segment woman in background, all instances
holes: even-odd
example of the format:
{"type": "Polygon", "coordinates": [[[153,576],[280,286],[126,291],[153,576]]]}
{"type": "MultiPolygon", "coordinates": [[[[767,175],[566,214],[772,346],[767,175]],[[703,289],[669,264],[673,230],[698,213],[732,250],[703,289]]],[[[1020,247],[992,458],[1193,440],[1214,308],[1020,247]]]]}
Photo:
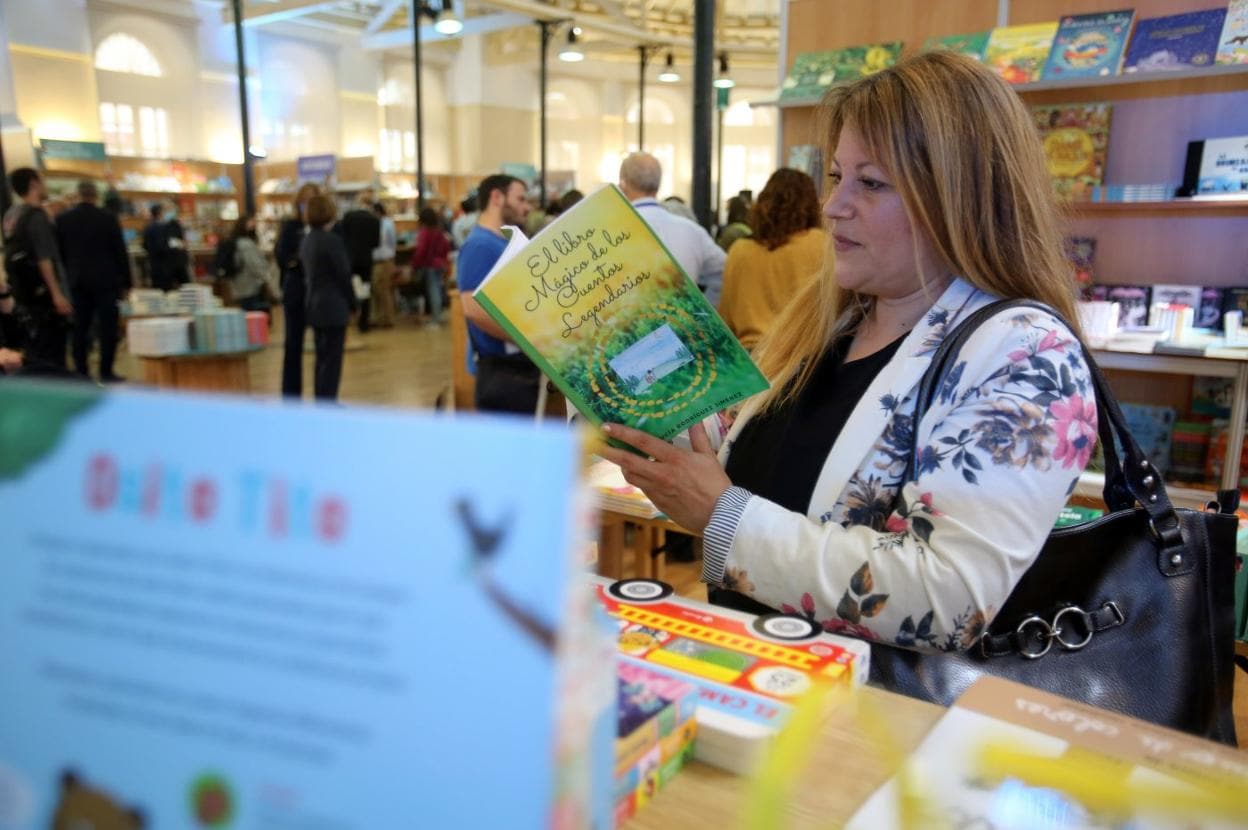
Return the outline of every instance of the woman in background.
{"type": "Polygon", "coordinates": [[[307,298],[306,321],[313,328],[315,348],[314,395],[318,401],[336,401],[340,382],[345,344],[346,329],[357,303],[351,280],[352,271],[346,246],[341,237],[331,231],[337,212],[333,198],[319,193],[307,202],[306,218],[309,229],[300,247],[300,259],[306,284],[307,298]]]}
{"type": "Polygon", "coordinates": [[[300,187],[293,202],[294,214],[282,221],[275,246],[275,259],[280,270],[285,336],[281,394],[286,397],[301,398],[302,392],[303,343],[305,338],[307,293],[300,255],[301,244],[307,232],[306,212],[309,201],[321,192],[319,185],[308,183],[300,187]]]}
{"type": "Polygon", "coordinates": [[[245,215],[236,220],[232,232],[234,251],[235,272],[230,282],[231,294],[236,305],[247,311],[269,311],[267,292],[268,264],[257,242],[256,220],[253,215],[245,215]]]}
{"type": "Polygon", "coordinates": [[[723,290],[719,310],[725,322],[746,348],[752,350],[790,300],[799,294],[823,263],[827,241],[822,226],[821,210],[813,181],[804,172],[783,168],[772,174],[754,206],[751,217],[753,237],[738,238],[730,250],[724,267],[723,290]]]}
{"type": "Polygon", "coordinates": [[[416,243],[410,260],[414,278],[423,282],[429,316],[428,325],[439,325],[442,321],[442,299],[443,279],[448,267],[450,244],[435,210],[427,206],[420,211],[416,243]]]}
{"type": "Polygon", "coordinates": [[[394,276],[397,245],[397,235],[395,221],[388,214],[382,202],[378,201],[373,206],[373,210],[380,222],[380,244],[373,250],[373,263],[371,295],[373,316],[372,324],[379,328],[391,328],[394,324],[395,305],[394,294],[394,276]]]}
{"type": "Polygon", "coordinates": [[[748,204],[741,196],[734,196],[728,200],[726,223],[720,231],[716,241],[719,246],[727,253],[734,243],[740,239],[752,236],[753,231],[748,222],[750,209],[748,204]]]}

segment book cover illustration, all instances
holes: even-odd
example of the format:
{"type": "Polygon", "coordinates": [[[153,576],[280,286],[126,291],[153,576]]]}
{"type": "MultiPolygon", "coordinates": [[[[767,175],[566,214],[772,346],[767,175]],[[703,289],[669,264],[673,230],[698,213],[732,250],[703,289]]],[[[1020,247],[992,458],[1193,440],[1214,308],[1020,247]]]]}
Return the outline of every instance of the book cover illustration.
{"type": "Polygon", "coordinates": [[[1124,72],[1178,71],[1209,66],[1214,63],[1220,36],[1226,16],[1225,7],[1161,17],[1141,19],[1137,22],[1124,62],[1124,72]]]}
{"type": "Polygon", "coordinates": [[[1150,462],[1163,474],[1169,469],[1173,428],[1177,417],[1176,409],[1169,407],[1122,402],[1120,406],[1132,435],[1150,462]]]}
{"type": "Polygon", "coordinates": [[[942,50],[949,51],[967,56],[979,61],[983,61],[991,30],[984,31],[941,37],[933,37],[926,40],[921,48],[923,52],[942,50]]]}
{"type": "Polygon", "coordinates": [[[1198,195],[1242,195],[1248,198],[1248,135],[1204,140],[1197,189],[1198,195]]]}
{"type": "Polygon", "coordinates": [[[1102,184],[1106,162],[1112,106],[1109,102],[1053,106],[1038,106],[1033,108],[1033,115],[1041,137],[1050,174],[1058,197],[1068,200],[1089,200],[1093,189],[1102,184]]]}
{"type": "Polygon", "coordinates": [[[902,42],[894,42],[799,54],[795,57],[793,66],[782,84],[780,97],[781,101],[818,98],[835,83],[856,80],[893,65],[900,59],[902,42]]]}
{"type": "Polygon", "coordinates": [[[787,166],[805,173],[814,180],[817,193],[822,193],[824,184],[822,150],[819,146],[807,144],[791,146],[788,151],[787,166]]]}
{"type": "Polygon", "coordinates": [[[1133,9],[1095,14],[1074,15],[1062,18],[1049,55],[1041,77],[1046,80],[1054,79],[1100,77],[1118,74],[1134,17],[1133,9]]]}
{"type": "Polygon", "coordinates": [[[473,296],[580,412],[595,425],[610,421],[634,426],[668,441],[704,418],[767,388],[766,380],[709,303],[618,188],[608,184],[566,212],[530,241],[514,228],[507,250],[473,296]]]}
{"type": "Polygon", "coordinates": [[[1120,312],[1119,324],[1121,328],[1142,327],[1147,325],[1150,306],[1150,290],[1149,286],[1129,285],[1111,285],[1105,299],[1110,302],[1115,302],[1119,304],[1120,312]]]}
{"type": "Polygon", "coordinates": [[[1230,0],[1226,12],[1226,17],[1220,36],[1216,59],[1216,63],[1225,65],[1248,64],[1248,0],[1230,0]]]}
{"type": "Polygon", "coordinates": [[[1010,84],[1023,84],[1038,81],[1050,52],[1059,25],[1057,21],[1047,23],[1031,24],[997,28],[992,31],[985,49],[984,62],[1010,84]]]}
{"type": "Polygon", "coordinates": [[[1222,309],[1223,317],[1228,312],[1237,311],[1241,312],[1246,320],[1248,320],[1248,287],[1234,287],[1223,289],[1223,298],[1222,309]]]}
{"type": "Polygon", "coordinates": [[[1082,296],[1087,296],[1094,281],[1094,274],[1093,267],[1097,241],[1095,237],[1081,236],[1067,236],[1064,241],[1067,258],[1073,266],[1076,288],[1082,296]]]}
{"type": "Polygon", "coordinates": [[[1217,287],[1204,287],[1201,291],[1200,305],[1197,311],[1195,326],[1203,328],[1221,329],[1222,321],[1222,309],[1224,298],[1224,293],[1222,289],[1217,287]]]}
{"type": "Polygon", "coordinates": [[[1198,286],[1179,284],[1157,284],[1152,287],[1151,304],[1162,303],[1187,306],[1195,311],[1200,308],[1201,302],[1202,289],[1198,286]]]}

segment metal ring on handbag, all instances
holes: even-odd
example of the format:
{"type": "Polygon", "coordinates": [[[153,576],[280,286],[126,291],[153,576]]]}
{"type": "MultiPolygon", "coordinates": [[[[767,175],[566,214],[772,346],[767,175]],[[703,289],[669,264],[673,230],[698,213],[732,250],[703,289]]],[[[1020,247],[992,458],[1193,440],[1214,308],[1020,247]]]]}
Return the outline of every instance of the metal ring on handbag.
{"type": "Polygon", "coordinates": [[[1017,646],[1020,655],[1026,659],[1038,659],[1048,653],[1056,636],[1053,628],[1049,622],[1038,616],[1030,616],[1022,621],[1015,630],[1018,640],[1017,646]],[[1024,630],[1031,625],[1036,625],[1042,628],[1039,636],[1044,642],[1044,647],[1038,651],[1027,651],[1026,646],[1028,639],[1024,630]]]}
{"type": "Polygon", "coordinates": [[[1065,650],[1072,651],[1080,650],[1090,642],[1093,636],[1093,628],[1089,621],[1087,613],[1077,606],[1068,606],[1058,611],[1054,617],[1052,624],[1054,630],[1053,637],[1065,650]],[[1066,615],[1071,615],[1083,624],[1086,633],[1081,641],[1072,643],[1062,638],[1063,629],[1058,625],[1066,615]]]}

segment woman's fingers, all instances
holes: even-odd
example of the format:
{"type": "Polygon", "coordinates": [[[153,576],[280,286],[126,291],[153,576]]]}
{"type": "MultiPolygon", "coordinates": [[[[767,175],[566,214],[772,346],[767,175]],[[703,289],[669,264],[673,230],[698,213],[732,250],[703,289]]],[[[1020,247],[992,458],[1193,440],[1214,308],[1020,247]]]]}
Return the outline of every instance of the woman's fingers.
{"type": "Polygon", "coordinates": [[[713,454],[709,437],[707,433],[703,422],[698,422],[689,429],[689,437],[693,451],[700,454],[713,454]]]}
{"type": "Polygon", "coordinates": [[[678,452],[672,445],[644,432],[617,424],[604,424],[602,428],[604,432],[613,438],[634,447],[647,455],[660,461],[668,460],[674,452],[678,452]]]}

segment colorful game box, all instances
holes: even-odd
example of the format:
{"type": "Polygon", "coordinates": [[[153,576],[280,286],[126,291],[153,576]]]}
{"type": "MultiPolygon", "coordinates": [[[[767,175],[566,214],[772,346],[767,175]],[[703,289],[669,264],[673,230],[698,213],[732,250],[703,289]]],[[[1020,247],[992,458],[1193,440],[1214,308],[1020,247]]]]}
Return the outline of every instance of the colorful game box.
{"type": "Polygon", "coordinates": [[[765,745],[786,718],[793,700],[813,687],[816,679],[857,686],[865,682],[869,668],[869,643],[826,633],[805,617],[785,614],[755,616],[675,596],[671,586],[652,580],[631,579],[616,582],[594,576],[594,591],[609,615],[616,619],[621,665],[638,664],[658,673],[690,681],[699,687],[697,758],[734,772],[748,774],[765,745]]]}

